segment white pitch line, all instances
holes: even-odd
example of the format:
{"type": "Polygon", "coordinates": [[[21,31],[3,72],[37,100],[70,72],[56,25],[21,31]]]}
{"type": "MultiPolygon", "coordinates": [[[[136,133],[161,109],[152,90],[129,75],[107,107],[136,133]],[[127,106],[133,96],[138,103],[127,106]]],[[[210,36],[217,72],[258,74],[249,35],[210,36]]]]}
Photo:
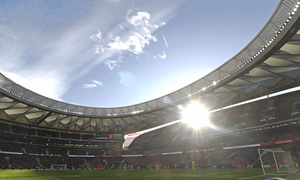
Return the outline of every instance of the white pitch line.
{"type": "Polygon", "coordinates": [[[244,178],[239,179],[242,180],[250,179],[262,176],[266,176],[264,175],[260,175],[256,176],[244,178]]]}

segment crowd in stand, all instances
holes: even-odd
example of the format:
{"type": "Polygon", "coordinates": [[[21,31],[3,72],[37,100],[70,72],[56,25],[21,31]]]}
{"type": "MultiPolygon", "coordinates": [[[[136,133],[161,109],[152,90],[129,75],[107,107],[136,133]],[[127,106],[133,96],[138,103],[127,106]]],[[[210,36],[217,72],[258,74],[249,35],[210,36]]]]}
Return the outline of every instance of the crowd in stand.
{"type": "MultiPolygon", "coordinates": [[[[258,155],[257,148],[245,148],[224,150],[218,149],[209,151],[193,152],[185,152],[176,154],[164,155],[158,154],[152,155],[156,153],[171,152],[166,150],[172,150],[167,147],[162,147],[158,148],[153,145],[151,150],[150,146],[146,146],[145,149],[137,149],[123,152],[119,152],[119,155],[123,155],[148,154],[148,156],[138,157],[124,157],[120,156],[114,157],[92,157],[94,158],[70,157],[66,156],[67,151],[61,148],[47,148],[42,151],[50,151],[43,156],[26,155],[23,151],[31,151],[29,147],[37,148],[33,146],[28,146],[22,147],[18,145],[10,145],[9,147],[10,151],[17,152],[22,152],[24,153],[19,155],[5,154],[6,153],[0,154],[0,168],[5,169],[38,169],[43,168],[50,169],[52,164],[66,164],[68,169],[77,169],[92,168],[96,169],[101,168],[109,169],[114,168],[122,168],[125,164],[130,168],[186,168],[190,167],[192,161],[195,161],[199,168],[214,168],[241,167],[245,168],[251,166],[259,167],[258,155]],[[59,156],[53,156],[55,155],[61,155],[59,156]]],[[[294,143],[287,143],[267,146],[266,148],[279,147],[286,151],[291,151],[294,163],[299,163],[300,157],[299,148],[300,146],[298,141],[294,143]]],[[[295,131],[286,132],[286,134],[275,135],[275,139],[281,140],[284,137],[291,138],[295,137],[294,132],[298,130],[296,128],[295,131]]],[[[85,155],[86,151],[78,149],[73,154],[85,155]]],[[[256,137],[255,135],[255,141],[263,141],[256,137]]],[[[174,146],[175,150],[178,150],[179,146],[174,146]]],[[[1,150],[4,148],[1,145],[1,150]]],[[[265,135],[261,138],[264,139],[265,135]]],[[[252,140],[248,142],[254,142],[252,140]]],[[[110,155],[107,152],[106,155],[110,155]]]]}

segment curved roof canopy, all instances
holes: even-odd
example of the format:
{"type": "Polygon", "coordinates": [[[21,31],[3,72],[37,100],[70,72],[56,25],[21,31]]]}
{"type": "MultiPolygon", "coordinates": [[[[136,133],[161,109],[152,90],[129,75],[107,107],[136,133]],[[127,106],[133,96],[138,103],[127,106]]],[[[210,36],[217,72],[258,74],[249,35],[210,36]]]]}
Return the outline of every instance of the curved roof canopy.
{"type": "Polygon", "coordinates": [[[288,88],[300,85],[300,28],[299,8],[300,2],[297,0],[282,0],[267,23],[255,38],[241,51],[221,66],[204,77],[189,85],[179,90],[162,97],[146,102],[130,106],[114,108],[97,108],[80,106],[53,100],[35,93],[15,83],[0,73],[0,109],[1,119],[12,122],[28,124],[32,126],[61,129],[66,130],[93,131],[120,131],[127,133],[149,128],[179,119],[177,105],[187,103],[194,99],[198,99],[210,109],[215,109],[257,97],[288,88]]]}

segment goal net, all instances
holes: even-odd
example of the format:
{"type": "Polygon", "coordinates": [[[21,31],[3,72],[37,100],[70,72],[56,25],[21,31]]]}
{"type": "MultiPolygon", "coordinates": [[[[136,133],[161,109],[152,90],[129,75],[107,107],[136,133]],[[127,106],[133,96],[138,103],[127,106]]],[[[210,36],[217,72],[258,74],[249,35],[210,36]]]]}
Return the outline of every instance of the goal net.
{"type": "Polygon", "coordinates": [[[67,164],[52,164],[51,167],[52,170],[66,170],[67,166],[67,164]]]}
{"type": "Polygon", "coordinates": [[[295,173],[297,171],[294,163],[292,159],[291,153],[289,151],[285,151],[280,148],[271,148],[269,149],[258,149],[259,158],[261,163],[261,167],[264,175],[278,174],[282,173],[283,174],[295,173]]]}

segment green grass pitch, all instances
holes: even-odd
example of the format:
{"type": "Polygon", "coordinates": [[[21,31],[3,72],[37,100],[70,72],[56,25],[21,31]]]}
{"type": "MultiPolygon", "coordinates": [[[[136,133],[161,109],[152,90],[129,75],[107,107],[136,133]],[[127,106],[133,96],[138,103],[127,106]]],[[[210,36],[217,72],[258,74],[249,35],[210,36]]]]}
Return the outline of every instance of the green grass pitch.
{"type": "Polygon", "coordinates": [[[119,179],[126,180],[191,180],[197,180],[201,179],[206,180],[241,180],[243,179],[248,180],[261,179],[265,177],[279,177],[284,178],[290,180],[300,180],[300,174],[298,173],[290,175],[276,175],[262,176],[262,169],[201,169],[194,171],[187,169],[180,169],[176,170],[172,169],[163,169],[159,170],[95,170],[0,170],[0,179],[10,180],[11,179],[18,180],[16,179],[27,180],[73,180],[78,179],[87,180],[91,180],[95,179],[99,180],[115,180],[119,179]]]}

